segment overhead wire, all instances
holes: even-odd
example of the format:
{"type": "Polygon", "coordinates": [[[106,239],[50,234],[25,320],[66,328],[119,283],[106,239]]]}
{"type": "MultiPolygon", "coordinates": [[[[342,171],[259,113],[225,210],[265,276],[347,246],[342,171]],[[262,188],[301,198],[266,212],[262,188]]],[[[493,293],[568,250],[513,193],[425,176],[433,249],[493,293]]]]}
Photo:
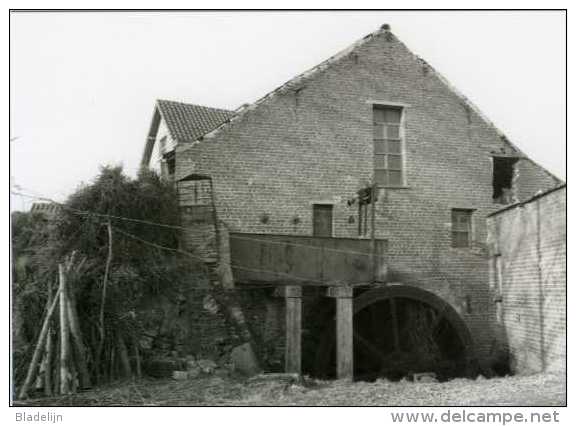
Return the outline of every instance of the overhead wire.
{"type": "MultiPolygon", "coordinates": [[[[57,204],[70,211],[79,214],[90,215],[107,219],[113,219],[126,221],[153,226],[163,227],[167,228],[183,230],[187,230],[190,229],[182,226],[149,221],[141,219],[131,218],[123,216],[98,213],[93,211],[76,209],[61,203],[56,202],[47,197],[40,197],[22,193],[11,191],[12,193],[28,197],[51,202],[57,204]]],[[[366,256],[371,256],[371,253],[362,252],[353,250],[346,250],[327,247],[318,247],[311,245],[293,242],[283,242],[251,237],[247,237],[243,235],[235,234],[230,236],[231,238],[250,241],[260,242],[268,244],[284,245],[284,246],[288,245],[296,247],[302,247],[310,249],[321,250],[346,254],[366,256]]],[[[377,258],[386,258],[386,255],[376,255],[377,258]]],[[[282,236],[278,234],[270,234],[274,235],[282,236]]],[[[365,239],[360,239],[357,241],[362,241],[365,239]]],[[[299,237],[297,234],[293,237],[299,237]]],[[[290,235],[285,236],[290,237],[290,235]]],[[[305,237],[309,236],[301,236],[305,237]]]]}
{"type": "MultiPolygon", "coordinates": [[[[242,266],[229,262],[221,262],[221,264],[228,265],[232,268],[252,272],[264,273],[268,274],[285,276],[299,280],[309,282],[316,282],[320,284],[326,285],[327,283],[323,281],[308,277],[302,277],[289,273],[256,268],[250,268],[242,266]]],[[[160,245],[143,239],[139,237],[115,227],[113,229],[128,237],[161,250],[166,250],[182,254],[200,261],[203,263],[204,259],[189,252],[160,245]]],[[[271,284],[270,287],[274,287],[279,286],[271,284]]],[[[263,287],[264,286],[258,286],[258,288],[263,287]]]]}
{"type": "MultiPolygon", "coordinates": [[[[73,208],[62,203],[57,202],[47,197],[37,196],[14,191],[10,191],[15,194],[50,202],[60,205],[64,209],[78,215],[92,216],[107,219],[112,219],[172,229],[187,230],[188,228],[182,226],[150,221],[146,220],[117,215],[104,214],[92,211],[73,208]]],[[[318,247],[301,243],[282,241],[274,241],[270,239],[256,238],[238,234],[231,233],[230,237],[234,239],[258,242],[265,244],[272,244],[285,246],[302,247],[308,249],[320,250],[340,253],[350,255],[370,256],[370,253],[326,247],[318,247]]],[[[278,275],[290,276],[297,279],[311,281],[315,281],[308,278],[298,277],[292,274],[283,272],[253,269],[252,272],[263,272],[278,275]]],[[[192,253],[180,251],[181,254],[185,252],[187,256],[192,256],[199,260],[204,261],[201,257],[192,255],[192,253]]],[[[423,260],[431,261],[433,257],[427,258],[421,255],[417,256],[423,260]]],[[[384,255],[376,255],[376,258],[386,259],[390,256],[384,255]]],[[[235,268],[248,270],[251,268],[241,267],[236,264],[235,268]]],[[[316,281],[325,285],[326,283],[317,279],[316,281]]],[[[177,248],[170,250],[178,252],[177,248]]],[[[145,242],[149,244],[155,244],[148,241],[145,242]]],[[[139,238],[138,236],[130,235],[135,238],[139,238]]],[[[287,237],[292,237],[289,235],[284,235],[287,237]]],[[[285,236],[278,234],[279,237],[285,236]]],[[[116,226],[115,229],[120,230],[116,226]]],[[[394,257],[398,257],[395,253],[394,257]]]]}
{"type": "MultiPolygon", "coordinates": [[[[200,261],[204,263],[204,259],[189,252],[160,245],[143,239],[137,236],[127,232],[113,225],[114,230],[124,235],[161,250],[167,250],[185,255],[200,261]]],[[[182,227],[174,226],[136,219],[119,216],[100,214],[90,211],[75,209],[68,206],[62,206],[74,213],[89,216],[93,216],[105,218],[109,218],[122,219],[134,222],[139,222],[151,225],[158,225],[175,228],[186,229],[182,227]]],[[[324,284],[326,282],[307,277],[300,277],[293,274],[277,271],[243,267],[229,263],[231,267],[251,272],[257,272],[284,276],[307,282],[316,282],[324,284]]],[[[47,201],[54,202],[48,198],[42,197],[32,196],[28,194],[16,194],[47,201]]],[[[275,285],[270,285],[270,287],[275,287],[275,285]]],[[[258,286],[259,289],[264,286],[258,286]]],[[[62,205],[56,202],[54,203],[62,205]]]]}
{"type": "MultiPolygon", "coordinates": [[[[53,202],[74,213],[83,215],[87,215],[109,219],[114,219],[154,226],[158,226],[168,228],[186,230],[187,228],[176,225],[172,225],[115,215],[103,214],[91,211],[76,209],[54,201],[46,197],[37,197],[27,194],[21,194],[23,195],[48,201],[53,202]]],[[[237,234],[235,235],[230,235],[232,238],[251,241],[260,242],[264,244],[273,244],[286,246],[301,247],[309,249],[322,250],[352,255],[370,256],[370,253],[358,252],[359,251],[337,249],[324,247],[317,247],[300,243],[280,241],[274,241],[267,239],[249,237],[237,234]]],[[[325,285],[326,282],[296,276],[292,274],[278,271],[263,270],[253,269],[252,272],[263,272],[276,275],[294,278],[302,281],[317,282],[325,285]]],[[[376,255],[375,258],[387,259],[388,255],[376,255]]],[[[243,269],[249,271],[250,268],[242,267],[236,265],[236,269],[243,269]]],[[[445,275],[439,271],[445,281],[451,282],[445,275]]],[[[431,258],[426,258],[422,256],[417,256],[423,260],[431,261],[431,258]]],[[[203,261],[201,257],[195,256],[196,259],[203,261]]],[[[184,252],[190,255],[194,256],[188,252],[184,252]]]]}

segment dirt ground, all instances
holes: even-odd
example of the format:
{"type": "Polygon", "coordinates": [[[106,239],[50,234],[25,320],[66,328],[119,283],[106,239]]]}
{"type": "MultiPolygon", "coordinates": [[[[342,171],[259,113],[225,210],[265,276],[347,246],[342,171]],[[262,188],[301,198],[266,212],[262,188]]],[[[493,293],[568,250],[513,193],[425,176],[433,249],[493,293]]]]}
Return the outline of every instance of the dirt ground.
{"type": "Polygon", "coordinates": [[[254,378],[250,380],[226,377],[207,377],[181,381],[169,379],[159,380],[145,379],[137,381],[128,381],[64,397],[35,399],[15,402],[19,406],[209,406],[371,406],[456,406],[460,405],[485,406],[515,406],[519,405],[534,406],[555,406],[564,405],[566,401],[566,386],[565,375],[542,375],[522,376],[488,379],[481,377],[475,380],[457,379],[441,383],[416,383],[407,381],[395,382],[380,380],[372,383],[356,382],[306,380],[297,382],[288,378],[254,378]]]}

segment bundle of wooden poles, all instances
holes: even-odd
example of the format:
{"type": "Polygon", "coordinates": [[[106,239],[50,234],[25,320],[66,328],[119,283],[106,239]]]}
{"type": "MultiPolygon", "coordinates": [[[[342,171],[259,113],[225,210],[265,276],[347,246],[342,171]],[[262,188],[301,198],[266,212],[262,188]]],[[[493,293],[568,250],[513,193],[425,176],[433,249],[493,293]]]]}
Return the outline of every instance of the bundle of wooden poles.
{"type": "MultiPolygon", "coordinates": [[[[70,290],[67,278],[75,267],[75,253],[71,253],[64,262],[58,265],[58,273],[59,283],[58,288],[53,295],[50,285],[48,289],[47,307],[40,332],[28,369],[27,374],[18,394],[20,399],[27,398],[32,387],[36,388],[38,383],[43,388],[46,396],[63,395],[76,392],[78,388],[87,388],[91,386],[90,375],[87,365],[88,352],[85,347],[79,323],[74,292],[70,290]],[[59,314],[57,319],[53,317],[58,306],[59,314]]],[[[78,270],[83,262],[76,262],[75,270],[78,270]]]]}

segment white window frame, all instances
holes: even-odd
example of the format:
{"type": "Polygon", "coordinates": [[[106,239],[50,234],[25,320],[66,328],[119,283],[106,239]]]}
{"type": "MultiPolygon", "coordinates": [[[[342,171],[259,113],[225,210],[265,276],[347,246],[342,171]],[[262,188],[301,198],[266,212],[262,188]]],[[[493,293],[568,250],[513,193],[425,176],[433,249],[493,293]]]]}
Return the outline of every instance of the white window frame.
{"type": "Polygon", "coordinates": [[[451,209],[450,213],[451,217],[450,238],[450,244],[452,248],[457,249],[468,249],[472,248],[474,240],[474,215],[475,209],[467,208],[460,208],[456,207],[451,209]],[[464,212],[468,213],[469,220],[468,229],[468,241],[466,246],[454,246],[454,232],[464,233],[464,231],[454,231],[454,211],[460,212],[464,212]]]}
{"type": "MultiPolygon", "coordinates": [[[[411,105],[397,102],[379,101],[367,101],[370,105],[371,121],[372,125],[371,130],[371,138],[373,153],[372,157],[374,162],[376,154],[375,151],[374,124],[374,110],[380,108],[384,108],[399,109],[400,111],[399,133],[400,149],[401,162],[402,166],[401,173],[401,183],[398,185],[389,185],[391,184],[384,185],[378,184],[378,188],[395,189],[407,187],[406,164],[407,166],[407,155],[405,146],[406,134],[405,126],[407,109],[411,105]]],[[[374,181],[376,181],[376,169],[374,163],[372,167],[374,177],[374,181]]],[[[389,170],[387,169],[377,169],[380,170],[389,170]]]]}

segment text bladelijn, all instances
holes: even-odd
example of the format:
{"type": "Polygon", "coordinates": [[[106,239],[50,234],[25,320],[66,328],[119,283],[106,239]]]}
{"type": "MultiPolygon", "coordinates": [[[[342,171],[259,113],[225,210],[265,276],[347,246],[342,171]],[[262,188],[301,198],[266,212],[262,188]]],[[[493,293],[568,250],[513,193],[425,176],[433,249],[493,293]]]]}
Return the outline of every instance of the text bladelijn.
{"type": "Polygon", "coordinates": [[[63,421],[63,417],[61,414],[57,414],[52,412],[44,413],[38,412],[34,413],[18,412],[17,411],[15,420],[18,422],[33,422],[54,423],[58,423],[63,421]]]}

